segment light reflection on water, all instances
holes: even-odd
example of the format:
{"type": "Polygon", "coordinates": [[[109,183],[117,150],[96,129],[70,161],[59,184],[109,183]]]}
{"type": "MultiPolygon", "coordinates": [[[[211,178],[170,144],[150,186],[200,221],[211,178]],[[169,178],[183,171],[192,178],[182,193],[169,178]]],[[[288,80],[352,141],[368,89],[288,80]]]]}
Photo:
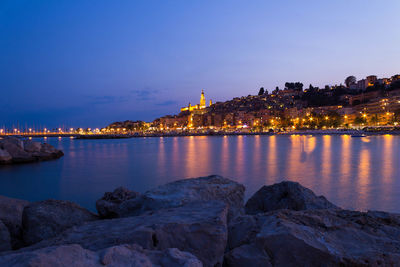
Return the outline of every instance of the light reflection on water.
{"type": "Polygon", "coordinates": [[[217,174],[233,179],[247,186],[247,198],[265,184],[272,184],[286,179],[300,182],[313,190],[318,194],[322,194],[337,205],[347,208],[363,210],[372,209],[400,212],[400,193],[399,136],[388,135],[364,138],[352,138],[348,136],[316,136],[294,135],[292,136],[239,136],[142,138],[111,140],[75,140],[68,138],[47,138],[48,142],[64,150],[65,156],[59,160],[25,165],[0,167],[0,194],[31,200],[38,200],[51,198],[72,200],[93,210],[95,201],[106,191],[110,191],[119,186],[125,186],[133,190],[142,192],[155,186],[178,179],[217,174]]]}

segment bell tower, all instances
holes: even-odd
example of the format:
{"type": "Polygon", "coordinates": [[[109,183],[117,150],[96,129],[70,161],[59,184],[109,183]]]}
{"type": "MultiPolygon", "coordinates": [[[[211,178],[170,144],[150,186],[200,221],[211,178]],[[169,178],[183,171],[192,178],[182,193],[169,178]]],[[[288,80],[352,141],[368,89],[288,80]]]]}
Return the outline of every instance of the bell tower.
{"type": "Polygon", "coordinates": [[[204,95],[204,91],[203,89],[201,93],[200,104],[200,108],[205,108],[206,106],[206,100],[204,95]]]}

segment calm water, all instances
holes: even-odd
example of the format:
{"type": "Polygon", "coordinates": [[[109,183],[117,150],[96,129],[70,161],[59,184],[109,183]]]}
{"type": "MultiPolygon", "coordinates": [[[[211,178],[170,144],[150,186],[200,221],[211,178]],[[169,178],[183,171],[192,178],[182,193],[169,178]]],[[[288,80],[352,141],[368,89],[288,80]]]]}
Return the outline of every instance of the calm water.
{"type": "Polygon", "coordinates": [[[25,165],[9,166],[0,166],[0,194],[34,201],[51,198],[71,200],[94,211],[95,200],[101,197],[105,191],[110,191],[121,185],[136,191],[142,192],[155,186],[178,179],[218,174],[235,180],[247,186],[247,198],[265,184],[272,184],[286,179],[300,182],[317,193],[325,195],[329,200],[342,207],[361,210],[373,209],[400,212],[400,173],[399,136],[385,136],[362,138],[352,138],[348,136],[252,136],[141,138],[110,140],[81,140],[49,138],[48,142],[64,151],[65,156],[59,160],[25,165]]]}

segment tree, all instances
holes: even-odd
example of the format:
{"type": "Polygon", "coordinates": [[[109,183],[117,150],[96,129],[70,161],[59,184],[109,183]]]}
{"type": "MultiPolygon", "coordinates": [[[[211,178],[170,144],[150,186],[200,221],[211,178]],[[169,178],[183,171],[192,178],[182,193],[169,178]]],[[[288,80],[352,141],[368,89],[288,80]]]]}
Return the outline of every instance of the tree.
{"type": "Polygon", "coordinates": [[[398,80],[393,82],[392,82],[389,88],[389,90],[393,90],[400,89],[400,80],[398,80]]]}
{"type": "Polygon", "coordinates": [[[264,94],[265,92],[264,88],[262,87],[261,87],[258,94],[260,96],[264,94]]]}
{"type": "Polygon", "coordinates": [[[354,119],[354,124],[358,125],[363,124],[367,123],[366,122],[366,119],[363,117],[359,116],[354,119]]]}
{"type": "Polygon", "coordinates": [[[379,123],[379,119],[377,114],[374,114],[371,118],[370,120],[372,124],[377,125],[379,123]]]}
{"type": "Polygon", "coordinates": [[[345,80],[346,87],[350,87],[350,85],[355,84],[357,81],[355,76],[348,76],[345,80]]]}
{"type": "Polygon", "coordinates": [[[400,109],[396,109],[394,112],[394,118],[397,122],[399,120],[400,116],[400,109]]]}
{"type": "Polygon", "coordinates": [[[296,82],[295,85],[295,89],[299,91],[303,91],[303,83],[299,82],[296,82]]]}

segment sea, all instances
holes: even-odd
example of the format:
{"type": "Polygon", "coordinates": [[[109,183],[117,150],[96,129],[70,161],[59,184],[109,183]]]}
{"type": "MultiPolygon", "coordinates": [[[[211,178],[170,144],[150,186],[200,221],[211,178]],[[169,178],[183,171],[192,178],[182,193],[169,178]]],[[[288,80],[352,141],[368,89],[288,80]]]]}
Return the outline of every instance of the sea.
{"type": "Polygon", "coordinates": [[[375,136],[356,138],[349,135],[261,135],[243,136],[196,136],[174,137],[141,137],[126,139],[81,140],[70,138],[38,138],[33,140],[41,142],[47,142],[64,151],[65,156],[56,160],[28,164],[0,166],[0,195],[35,201],[50,199],[70,200],[95,212],[95,202],[105,194],[121,186],[137,192],[144,192],[157,186],[180,179],[186,179],[217,174],[246,185],[246,199],[262,187],[286,180],[295,181],[311,189],[318,195],[322,195],[335,204],[343,208],[363,211],[372,210],[380,210],[400,213],[400,136],[392,135],[375,136]]]}

